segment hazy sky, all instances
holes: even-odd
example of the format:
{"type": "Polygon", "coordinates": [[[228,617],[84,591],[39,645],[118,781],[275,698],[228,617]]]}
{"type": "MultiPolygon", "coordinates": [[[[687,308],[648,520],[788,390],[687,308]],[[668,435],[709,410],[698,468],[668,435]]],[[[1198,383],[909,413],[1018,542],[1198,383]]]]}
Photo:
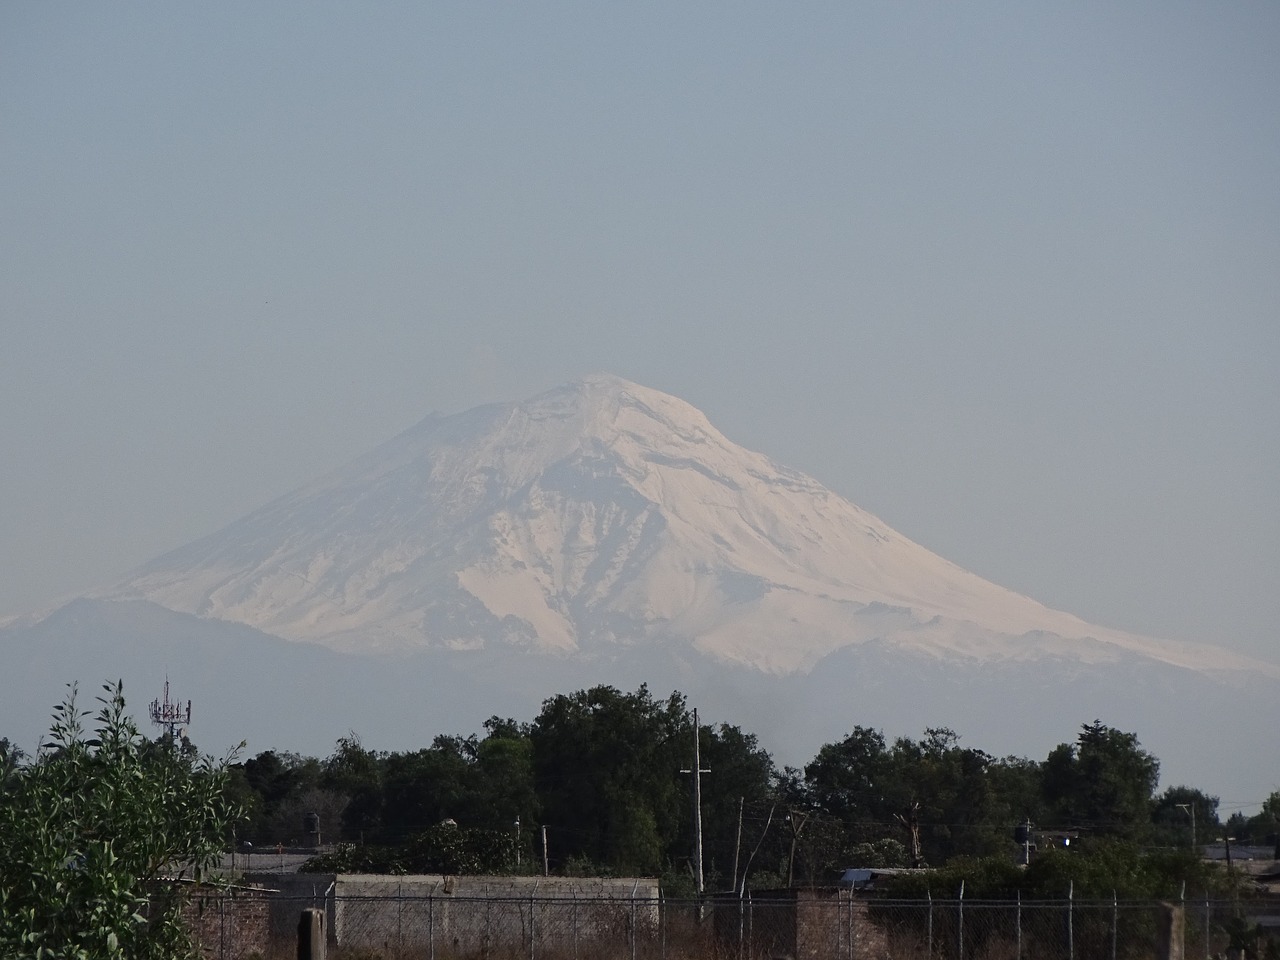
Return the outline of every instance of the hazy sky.
{"type": "Polygon", "coordinates": [[[437,411],[520,398],[591,372],[609,371],[690,400],[732,439],[809,473],[922,544],[986,577],[1095,622],[1164,637],[1211,641],[1280,660],[1280,8],[1268,3],[805,3],[3,4],[0,30],[0,615],[29,612],[121,575],[137,563],[213,530],[437,411]]]}

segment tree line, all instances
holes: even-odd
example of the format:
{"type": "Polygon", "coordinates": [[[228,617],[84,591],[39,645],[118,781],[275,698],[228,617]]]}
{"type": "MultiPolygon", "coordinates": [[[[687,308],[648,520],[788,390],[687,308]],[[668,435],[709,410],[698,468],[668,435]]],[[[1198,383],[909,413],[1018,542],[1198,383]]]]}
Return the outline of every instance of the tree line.
{"type": "MultiPolygon", "coordinates": [[[[438,735],[427,748],[383,753],[366,747],[354,733],[341,739],[327,759],[268,750],[231,767],[231,791],[249,813],[238,836],[261,847],[298,842],[306,815],[317,814],[324,840],[342,844],[315,868],[411,872],[549,872],[573,875],[660,875],[669,890],[692,890],[694,716],[681,693],[658,699],[644,686],[631,693],[599,686],[547,699],[531,723],[492,716],[479,735],[438,735]]],[[[1257,816],[1219,820],[1218,798],[1186,785],[1158,791],[1159,762],[1130,734],[1094,720],[1040,761],[992,755],[966,745],[949,729],[926,729],[921,737],[888,739],[878,730],[856,725],[844,739],[824,745],[804,767],[777,768],[754,734],[728,724],[698,724],[701,765],[702,847],[707,890],[830,883],[845,866],[940,866],[961,857],[1015,861],[1021,849],[1014,830],[1029,825],[1028,847],[1115,844],[1191,852],[1193,823],[1201,846],[1229,832],[1240,843],[1277,843],[1280,792],[1270,796],[1257,816]]]]}
{"type": "Polygon", "coordinates": [[[1280,793],[1271,794],[1257,815],[1219,821],[1217,798],[1183,785],[1156,794],[1159,766],[1134,735],[1094,721],[1038,762],[964,747],[950,729],[927,729],[918,741],[859,726],[800,768],[777,768],[754,735],[729,724],[699,724],[679,692],[658,700],[644,686],[629,694],[606,685],[548,699],[531,723],[492,717],[477,736],[442,735],[415,752],[377,752],[348,735],[323,759],[267,750],[241,762],[234,751],[219,761],[168,735],[149,741],[126,713],[122,686],[107,684],[95,713],[79,709],[74,688],[55,710],[49,738],[31,757],[0,738],[0,954],[7,956],[176,956],[191,945],[180,915],[184,887],[168,878],[216,882],[227,845],[293,843],[314,817],[335,847],[309,864],[312,870],[661,876],[666,896],[693,895],[692,777],[697,736],[706,892],[831,883],[844,866],[933,866],[905,872],[882,895],[952,897],[962,881],[972,897],[1060,898],[1068,884],[1079,896],[1176,897],[1188,891],[1236,895],[1241,887],[1193,853],[1192,816],[1202,844],[1227,832],[1238,843],[1276,843],[1280,825],[1280,793]],[[1017,824],[1026,843],[1045,847],[1028,868],[1018,868],[1017,824]]]}

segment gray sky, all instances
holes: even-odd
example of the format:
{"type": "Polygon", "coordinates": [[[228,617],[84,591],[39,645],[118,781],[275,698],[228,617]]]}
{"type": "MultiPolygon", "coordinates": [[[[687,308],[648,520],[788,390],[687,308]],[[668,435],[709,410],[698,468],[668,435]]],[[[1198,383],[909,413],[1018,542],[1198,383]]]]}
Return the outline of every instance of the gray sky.
{"type": "Polygon", "coordinates": [[[216,528],[436,411],[519,398],[594,371],[609,371],[689,399],[732,439],[809,473],[928,547],[986,577],[1095,622],[1164,637],[1215,642],[1276,661],[1280,587],[1280,4],[1260,3],[812,4],[145,3],[78,5],[11,2],[0,9],[0,615],[35,611],[216,528]]]}

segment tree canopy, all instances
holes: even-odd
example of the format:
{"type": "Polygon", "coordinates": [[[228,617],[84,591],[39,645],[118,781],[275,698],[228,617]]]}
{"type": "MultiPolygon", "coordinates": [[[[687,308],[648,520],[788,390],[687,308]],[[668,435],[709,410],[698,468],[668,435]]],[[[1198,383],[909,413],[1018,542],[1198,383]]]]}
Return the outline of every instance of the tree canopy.
{"type": "MultiPolygon", "coordinates": [[[[369,749],[354,732],[338,740],[327,759],[269,750],[230,766],[199,759],[188,746],[150,744],[127,722],[118,688],[104,697],[97,738],[85,738],[72,701],[58,708],[52,742],[33,759],[0,741],[0,775],[7,817],[53,797],[77,776],[99,778],[72,803],[60,806],[84,824],[103,823],[101,789],[128,796],[105,772],[137,767],[165,797],[178,790],[224,820],[243,809],[236,836],[262,846],[297,842],[310,815],[318,816],[324,840],[351,845],[319,866],[384,870],[538,871],[590,875],[658,874],[672,890],[692,891],[694,842],[691,768],[694,756],[695,717],[678,691],[659,699],[643,686],[632,692],[600,686],[550,698],[531,722],[493,716],[478,735],[437,734],[428,747],[398,753],[369,749]]],[[[754,735],[731,725],[698,724],[696,733],[702,768],[702,854],[708,889],[830,883],[847,866],[935,865],[963,857],[1017,859],[1014,829],[1027,823],[1042,848],[1070,835],[1077,846],[1111,840],[1192,853],[1192,813],[1202,841],[1220,834],[1216,798],[1184,785],[1155,796],[1159,764],[1134,735],[1096,721],[1082,725],[1074,742],[1057,745],[1043,761],[994,756],[967,744],[952,729],[930,728],[919,738],[886,739],[881,730],[855,725],[842,739],[823,745],[805,767],[777,769],[754,735]]],[[[223,835],[202,833],[185,848],[163,818],[153,821],[167,858],[199,866],[219,847],[223,835]]],[[[1232,829],[1241,842],[1276,842],[1280,798],[1273,798],[1256,818],[1233,817],[1232,829]]],[[[30,821],[5,833],[5,855],[15,864],[18,849],[38,850],[30,821]]],[[[185,804],[172,804],[181,830],[206,830],[185,804]]],[[[39,875],[65,884],[80,853],[39,875]]],[[[133,860],[123,869],[144,879],[154,875],[154,865],[133,860]]],[[[91,849],[96,833],[75,840],[91,849]]]]}
{"type": "MultiPolygon", "coordinates": [[[[251,838],[269,845],[297,832],[303,806],[324,814],[326,836],[384,849],[363,854],[362,864],[401,864],[413,849],[416,863],[440,862],[446,848],[475,851],[449,855],[477,870],[542,869],[544,830],[547,866],[557,873],[660,875],[671,888],[692,889],[692,806],[693,714],[679,692],[660,699],[643,686],[631,693],[601,686],[549,698],[531,723],[491,717],[481,735],[438,734],[428,748],[386,755],[365,749],[354,734],[339,740],[331,757],[322,761],[285,754],[263,753],[234,771],[253,812],[251,838]],[[457,834],[435,831],[445,820],[457,824],[457,834]]],[[[887,739],[878,729],[855,725],[845,737],[822,746],[805,767],[778,769],[754,735],[731,725],[698,725],[702,775],[703,865],[709,889],[829,883],[848,866],[940,865],[959,857],[1019,859],[1023,851],[1014,829],[1030,824],[1030,842],[1045,848],[1071,836],[1076,848],[1109,839],[1191,852],[1191,809],[1202,839],[1220,834],[1216,798],[1190,787],[1172,787],[1155,796],[1159,764],[1135,735],[1097,722],[1083,724],[1074,742],[1057,745],[1043,760],[992,756],[945,728],[927,728],[920,738],[887,739]]],[[[1276,838],[1276,816],[1265,811],[1252,821],[1238,820],[1237,834],[1276,838]]]]}

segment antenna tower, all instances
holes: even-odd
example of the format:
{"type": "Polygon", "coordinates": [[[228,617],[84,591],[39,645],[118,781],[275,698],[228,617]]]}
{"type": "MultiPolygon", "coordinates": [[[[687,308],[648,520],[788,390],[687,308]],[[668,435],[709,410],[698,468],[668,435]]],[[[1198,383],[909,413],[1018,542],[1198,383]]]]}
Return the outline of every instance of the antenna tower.
{"type": "Polygon", "coordinates": [[[170,702],[169,682],[167,676],[164,686],[163,700],[153,700],[149,706],[149,716],[152,723],[163,728],[172,740],[176,740],[180,734],[185,734],[185,728],[190,725],[191,713],[191,700],[186,701],[185,706],[179,701],[170,702]]]}

